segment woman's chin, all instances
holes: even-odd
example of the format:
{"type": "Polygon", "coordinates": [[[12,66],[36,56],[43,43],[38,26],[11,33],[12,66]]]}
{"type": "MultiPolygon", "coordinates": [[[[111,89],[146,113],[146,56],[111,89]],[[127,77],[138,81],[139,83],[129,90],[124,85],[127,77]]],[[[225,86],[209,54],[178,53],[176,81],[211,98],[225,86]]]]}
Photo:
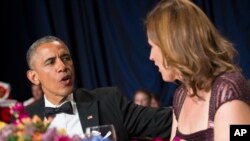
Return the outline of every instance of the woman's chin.
{"type": "Polygon", "coordinates": [[[162,78],[164,82],[174,82],[175,80],[175,79],[168,77],[162,75],[162,78]]]}
{"type": "Polygon", "coordinates": [[[167,77],[162,76],[163,81],[168,82],[169,82],[169,79],[165,78],[167,77]]]}

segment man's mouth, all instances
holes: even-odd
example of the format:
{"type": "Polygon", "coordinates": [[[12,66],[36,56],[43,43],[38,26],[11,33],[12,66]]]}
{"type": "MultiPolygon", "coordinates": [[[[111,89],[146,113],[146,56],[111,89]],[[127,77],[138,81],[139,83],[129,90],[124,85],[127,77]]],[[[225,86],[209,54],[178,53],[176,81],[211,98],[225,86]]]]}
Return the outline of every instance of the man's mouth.
{"type": "Polygon", "coordinates": [[[71,79],[70,75],[66,75],[63,77],[62,78],[60,81],[62,84],[67,85],[71,84],[71,79]]]}

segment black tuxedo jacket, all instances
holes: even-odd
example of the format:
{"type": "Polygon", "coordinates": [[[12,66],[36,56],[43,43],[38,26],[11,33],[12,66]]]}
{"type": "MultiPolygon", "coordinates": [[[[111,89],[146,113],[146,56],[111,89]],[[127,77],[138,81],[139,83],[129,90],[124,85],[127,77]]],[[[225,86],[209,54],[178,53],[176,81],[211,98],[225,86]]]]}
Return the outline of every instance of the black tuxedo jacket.
{"type": "MultiPolygon", "coordinates": [[[[117,136],[117,141],[128,141],[132,137],[161,137],[166,139],[170,137],[172,118],[172,108],[161,108],[157,109],[135,105],[132,101],[128,101],[121,93],[116,87],[108,87],[104,88],[100,88],[90,91],[83,89],[78,89],[74,90],[73,95],[78,110],[79,118],[84,132],[86,127],[93,126],[109,124],[113,124],[115,128],[117,136]]],[[[30,116],[37,115],[44,119],[44,109],[45,105],[43,96],[39,101],[27,107],[26,109],[30,116]]]]}

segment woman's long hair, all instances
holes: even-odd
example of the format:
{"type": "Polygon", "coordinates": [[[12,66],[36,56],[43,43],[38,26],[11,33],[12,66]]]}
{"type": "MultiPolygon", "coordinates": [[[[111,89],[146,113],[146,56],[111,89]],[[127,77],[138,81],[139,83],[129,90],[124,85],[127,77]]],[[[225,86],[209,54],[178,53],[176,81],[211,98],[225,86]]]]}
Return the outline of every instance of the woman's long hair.
{"type": "Polygon", "coordinates": [[[163,0],[149,13],[145,21],[148,37],[157,45],[161,48],[164,60],[164,66],[166,66],[166,61],[168,66],[172,67],[180,71],[184,80],[183,81],[184,86],[193,88],[193,96],[197,94],[197,90],[203,90],[208,91],[211,89],[212,81],[219,75],[225,72],[234,72],[240,70],[234,62],[237,52],[231,43],[222,36],[216,29],[205,14],[196,6],[191,2],[187,0],[163,0]]]}

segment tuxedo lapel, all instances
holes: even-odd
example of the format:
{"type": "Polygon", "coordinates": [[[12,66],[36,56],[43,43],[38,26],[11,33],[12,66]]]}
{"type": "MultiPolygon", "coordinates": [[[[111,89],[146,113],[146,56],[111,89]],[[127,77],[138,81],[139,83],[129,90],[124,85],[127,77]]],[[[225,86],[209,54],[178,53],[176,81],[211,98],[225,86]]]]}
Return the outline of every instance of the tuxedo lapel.
{"type": "Polygon", "coordinates": [[[78,91],[74,91],[74,99],[75,99],[78,112],[80,121],[84,132],[85,132],[86,127],[96,126],[99,125],[99,119],[98,102],[91,94],[86,92],[87,91],[76,90],[78,91]]]}
{"type": "Polygon", "coordinates": [[[84,133],[86,128],[87,127],[95,126],[99,125],[99,121],[98,108],[98,102],[96,101],[92,102],[78,103],[77,102],[77,107],[79,116],[84,133]]]}
{"type": "Polygon", "coordinates": [[[39,101],[37,111],[37,115],[43,120],[45,116],[44,111],[45,106],[44,97],[42,97],[39,101]]]}
{"type": "Polygon", "coordinates": [[[44,115],[44,109],[45,105],[44,102],[44,98],[43,96],[38,100],[39,101],[27,107],[26,108],[26,109],[29,114],[29,116],[33,116],[36,115],[38,116],[43,120],[45,116],[44,115]]]}

